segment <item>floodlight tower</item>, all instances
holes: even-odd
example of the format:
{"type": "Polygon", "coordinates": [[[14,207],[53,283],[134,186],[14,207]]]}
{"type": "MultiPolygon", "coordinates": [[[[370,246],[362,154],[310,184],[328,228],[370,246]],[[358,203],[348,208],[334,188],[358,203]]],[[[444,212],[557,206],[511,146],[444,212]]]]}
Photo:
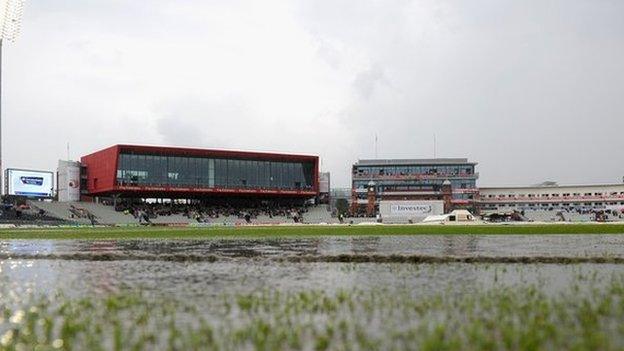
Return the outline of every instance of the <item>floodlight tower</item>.
{"type": "Polygon", "coordinates": [[[2,110],[1,99],[1,81],[2,76],[1,72],[2,68],[2,45],[5,40],[14,41],[20,31],[21,21],[23,10],[24,0],[0,0],[0,196],[4,191],[2,179],[3,177],[2,152],[2,123],[1,114],[2,110]]]}

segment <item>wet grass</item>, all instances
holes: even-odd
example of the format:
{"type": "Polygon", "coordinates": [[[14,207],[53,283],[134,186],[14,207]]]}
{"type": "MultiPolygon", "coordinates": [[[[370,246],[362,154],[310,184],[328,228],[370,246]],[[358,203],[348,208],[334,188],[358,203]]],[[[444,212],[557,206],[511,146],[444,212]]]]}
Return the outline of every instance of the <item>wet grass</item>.
{"type": "Polygon", "coordinates": [[[467,235],[516,234],[520,235],[533,234],[617,234],[624,233],[624,224],[539,224],[534,225],[390,225],[386,226],[370,225],[339,226],[313,225],[273,226],[207,227],[86,227],[64,228],[22,228],[0,229],[0,239],[147,239],[151,238],[160,239],[169,239],[236,238],[293,237],[334,236],[350,235],[354,236],[377,235],[467,235]]]}
{"type": "MultiPolygon", "coordinates": [[[[73,299],[58,295],[52,299],[38,298],[21,298],[17,304],[0,298],[0,350],[156,350],[237,350],[244,349],[267,350],[362,350],[392,349],[397,350],[617,350],[624,348],[624,279],[620,276],[612,279],[605,287],[580,294],[575,288],[563,294],[549,295],[534,286],[503,288],[467,293],[441,293],[416,300],[408,291],[391,293],[378,289],[366,291],[354,290],[336,292],[310,291],[289,292],[265,291],[249,294],[227,294],[197,300],[193,303],[138,292],[118,293],[100,297],[73,299]]],[[[581,279],[577,284],[587,285],[581,279]]]]}

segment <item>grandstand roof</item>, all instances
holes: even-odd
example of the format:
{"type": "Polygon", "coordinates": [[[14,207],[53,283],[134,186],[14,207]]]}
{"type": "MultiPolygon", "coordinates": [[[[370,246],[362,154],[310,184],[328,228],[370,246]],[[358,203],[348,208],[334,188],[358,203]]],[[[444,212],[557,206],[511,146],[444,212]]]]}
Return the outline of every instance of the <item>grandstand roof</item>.
{"type": "Polygon", "coordinates": [[[189,155],[199,156],[210,155],[220,157],[260,158],[265,157],[271,159],[281,158],[286,159],[313,159],[318,158],[318,156],[307,154],[301,154],[274,152],[221,149],[213,149],[189,147],[168,146],[154,145],[128,144],[117,144],[110,147],[96,151],[95,153],[111,149],[116,149],[123,152],[165,153],[177,155],[189,155]]]}

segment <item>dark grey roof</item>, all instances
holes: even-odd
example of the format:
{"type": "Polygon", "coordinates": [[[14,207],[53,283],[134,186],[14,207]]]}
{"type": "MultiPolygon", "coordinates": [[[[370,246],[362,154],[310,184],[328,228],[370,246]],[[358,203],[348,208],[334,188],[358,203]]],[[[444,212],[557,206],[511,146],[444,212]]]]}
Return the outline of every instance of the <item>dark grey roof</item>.
{"type": "Polygon", "coordinates": [[[476,165],[476,162],[469,162],[467,158],[437,158],[433,159],[368,159],[358,160],[355,164],[355,166],[382,166],[405,165],[472,165],[476,165]]]}

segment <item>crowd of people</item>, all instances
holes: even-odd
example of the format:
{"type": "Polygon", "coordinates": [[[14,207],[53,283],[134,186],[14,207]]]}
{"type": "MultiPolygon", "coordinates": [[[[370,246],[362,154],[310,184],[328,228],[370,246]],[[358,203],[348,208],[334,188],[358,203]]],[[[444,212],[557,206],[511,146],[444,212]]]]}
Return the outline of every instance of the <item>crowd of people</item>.
{"type": "Polygon", "coordinates": [[[284,217],[298,223],[303,222],[303,214],[309,210],[306,205],[284,204],[252,203],[234,205],[236,204],[202,204],[148,203],[119,203],[115,208],[116,211],[133,216],[141,223],[150,224],[153,219],[164,216],[180,215],[200,223],[204,223],[217,222],[222,217],[241,219],[248,223],[260,216],[264,216],[269,218],[280,217],[284,217]]]}
{"type": "Polygon", "coordinates": [[[551,215],[549,221],[567,222],[572,221],[577,221],[584,216],[585,220],[601,222],[610,221],[620,221],[624,220],[624,210],[610,209],[602,209],[575,207],[568,207],[556,208],[550,207],[548,208],[527,208],[519,211],[515,210],[506,215],[502,215],[495,213],[487,215],[487,219],[493,221],[532,221],[535,215],[541,213],[551,215]]]}

